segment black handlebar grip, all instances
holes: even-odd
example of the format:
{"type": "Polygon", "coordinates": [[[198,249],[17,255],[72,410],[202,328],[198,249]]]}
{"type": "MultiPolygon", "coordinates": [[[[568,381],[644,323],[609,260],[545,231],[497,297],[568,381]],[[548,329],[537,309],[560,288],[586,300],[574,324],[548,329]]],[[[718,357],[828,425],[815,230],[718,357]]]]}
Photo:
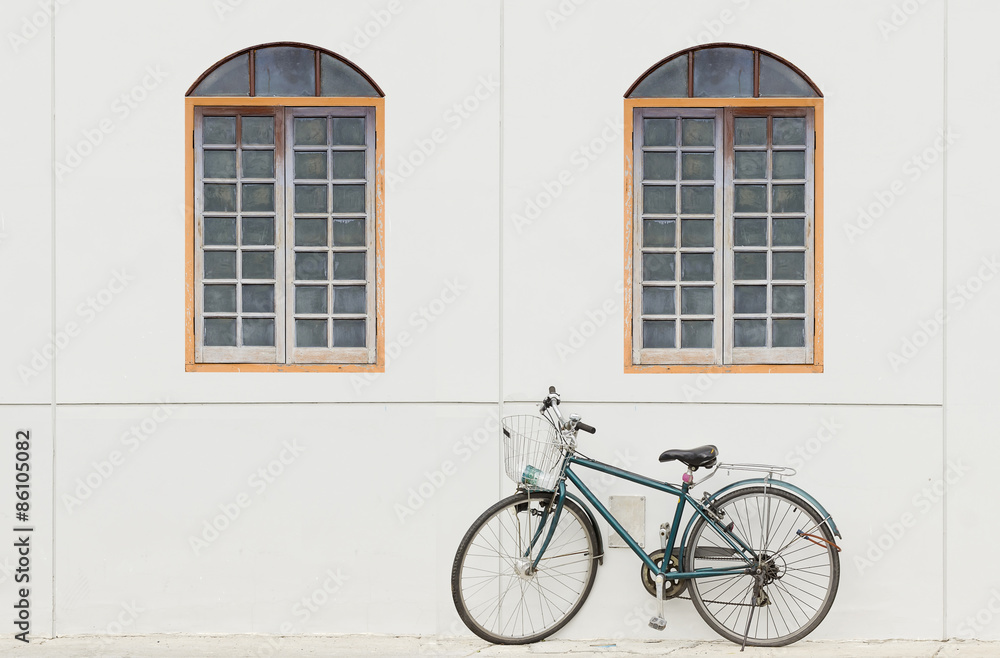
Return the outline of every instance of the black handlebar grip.
{"type": "Polygon", "coordinates": [[[554,386],[550,386],[548,391],[550,395],[556,393],[556,389],[554,386]]]}
{"type": "Polygon", "coordinates": [[[576,426],[577,430],[582,430],[591,434],[596,434],[596,428],[587,424],[580,422],[578,422],[576,426]]]}

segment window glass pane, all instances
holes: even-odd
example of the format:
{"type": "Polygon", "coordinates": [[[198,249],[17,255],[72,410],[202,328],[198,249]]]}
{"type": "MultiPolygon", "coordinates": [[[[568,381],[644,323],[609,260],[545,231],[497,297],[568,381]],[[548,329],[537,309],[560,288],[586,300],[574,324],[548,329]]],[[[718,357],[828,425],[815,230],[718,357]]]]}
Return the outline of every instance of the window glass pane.
{"type": "Polygon", "coordinates": [[[208,285],[204,287],[204,310],[206,313],[215,312],[221,312],[236,313],[236,285],[208,285]]]}
{"type": "Polygon", "coordinates": [[[736,246],[767,246],[767,220],[764,218],[737,218],[735,221],[735,242],[736,246]]]}
{"type": "Polygon", "coordinates": [[[773,178],[778,179],[805,179],[805,151],[776,151],[772,153],[773,165],[773,178]]]}
{"type": "Polygon", "coordinates": [[[251,246],[262,245],[275,245],[274,221],[271,217],[244,217],[242,220],[242,244],[251,246]]]}
{"type": "Polygon", "coordinates": [[[682,145],[687,146],[710,146],[714,145],[715,130],[714,125],[714,119],[709,118],[707,119],[682,119],[682,145]]]}
{"type": "Polygon", "coordinates": [[[203,342],[204,346],[236,346],[236,319],[224,318],[205,318],[203,342]]]}
{"type": "Polygon", "coordinates": [[[772,278],[775,280],[803,280],[805,275],[805,254],[801,252],[774,252],[772,255],[772,278]]]}
{"type": "Polygon", "coordinates": [[[331,97],[376,97],[380,95],[369,81],[346,63],[322,52],[320,56],[321,78],[321,95],[331,97]]]}
{"type": "Polygon", "coordinates": [[[739,320],[734,320],[734,347],[762,347],[766,346],[766,319],[755,319],[739,320]]]}
{"type": "Polygon", "coordinates": [[[242,203],[242,210],[245,212],[274,212],[274,188],[273,184],[244,184],[242,187],[243,196],[242,203]]]}
{"type": "Polygon", "coordinates": [[[295,292],[296,293],[295,308],[295,313],[316,313],[327,314],[327,286],[295,286],[295,292]]]}
{"type": "Polygon", "coordinates": [[[332,211],[335,213],[352,213],[356,212],[360,213],[365,211],[365,185],[333,185],[333,207],[332,211]]]}
{"type": "Polygon", "coordinates": [[[333,246],[365,246],[365,220],[361,219],[333,219],[333,246]]]}
{"type": "Polygon", "coordinates": [[[805,288],[802,286],[779,286],[777,285],[772,287],[772,313],[805,313],[805,288]]]}
{"type": "Polygon", "coordinates": [[[767,272],[766,253],[760,252],[739,252],[734,255],[734,278],[737,280],[766,280],[767,276],[767,272]]]}
{"type": "Polygon", "coordinates": [[[366,254],[362,253],[334,253],[333,258],[333,278],[339,280],[366,280],[365,266],[366,254]]]}
{"type": "Polygon", "coordinates": [[[328,272],[327,268],[328,264],[327,252],[311,252],[307,253],[295,253],[295,276],[296,280],[327,280],[328,276],[328,272]]]}
{"type": "Polygon", "coordinates": [[[816,92],[806,80],[791,68],[777,60],[762,53],[760,57],[759,88],[760,97],[813,97],[817,96],[816,92]]]}
{"type": "Polygon", "coordinates": [[[336,319],[332,321],[333,341],[333,347],[365,347],[365,329],[366,321],[362,319],[352,320],[338,320],[336,319]]]}
{"type": "Polygon", "coordinates": [[[255,96],[316,96],[315,55],[313,50],[297,47],[278,46],[258,49],[255,54],[255,96]]]}
{"type": "Polygon", "coordinates": [[[365,153],[362,151],[334,151],[332,154],[332,179],[365,179],[365,153]]]}
{"type": "Polygon", "coordinates": [[[361,117],[342,117],[332,119],[333,125],[333,145],[365,145],[365,119],[361,117]]]}
{"type": "Polygon", "coordinates": [[[753,97],[754,87],[754,56],[750,49],[717,47],[694,51],[694,66],[693,89],[695,97],[753,97]]]}
{"type": "Polygon", "coordinates": [[[300,213],[324,213],[328,212],[327,197],[327,185],[295,185],[295,212],[300,213]]]}
{"type": "Polygon", "coordinates": [[[682,288],[681,301],[682,314],[687,315],[710,315],[714,313],[714,289],[711,287],[694,287],[686,286],[682,288]]]}
{"type": "Polygon", "coordinates": [[[236,245],[236,222],[235,217],[208,217],[204,219],[205,226],[204,233],[204,245],[236,245]]]}
{"type": "Polygon", "coordinates": [[[686,180],[714,180],[715,176],[714,153],[684,153],[682,156],[682,178],[686,180]]]}
{"type": "Polygon", "coordinates": [[[202,138],[204,144],[218,144],[235,145],[236,141],[236,117],[205,117],[203,121],[203,133],[202,138]]]}
{"type": "Polygon", "coordinates": [[[294,176],[298,179],[313,179],[326,180],[327,176],[327,151],[321,151],[319,152],[296,152],[294,158],[294,176]]]}
{"type": "Polygon", "coordinates": [[[247,145],[274,145],[274,117],[268,116],[243,116],[241,122],[241,136],[242,144],[247,145]]]}
{"type": "Polygon", "coordinates": [[[307,219],[297,218],[295,221],[295,246],[327,246],[327,219],[307,219]]]}
{"type": "Polygon", "coordinates": [[[647,253],[643,255],[643,280],[648,281],[671,281],[675,280],[675,259],[674,254],[663,254],[647,253]]]}
{"type": "Polygon", "coordinates": [[[366,312],[366,286],[333,286],[333,313],[340,313],[349,314],[366,312]]]}
{"type": "Polygon", "coordinates": [[[643,178],[646,180],[674,180],[676,177],[676,152],[647,152],[643,154],[643,178]]]}
{"type": "Polygon", "coordinates": [[[327,118],[295,118],[293,121],[294,145],[327,145],[327,118]]]}
{"type": "Polygon", "coordinates": [[[274,253],[271,251],[244,251],[242,254],[242,279],[274,279],[274,253]]]}
{"type": "Polygon", "coordinates": [[[805,343],[804,319],[777,319],[773,320],[772,329],[773,332],[772,341],[772,347],[804,347],[805,343]]]}
{"type": "Polygon", "coordinates": [[[676,143],[676,119],[670,118],[644,118],[643,130],[644,138],[643,142],[645,146],[674,146],[676,143]]]}
{"type": "Polygon", "coordinates": [[[668,220],[655,219],[655,220],[643,220],[643,246],[648,247],[666,247],[671,248],[675,246],[676,235],[675,220],[670,219],[668,220]]]}
{"type": "Polygon", "coordinates": [[[735,185],[735,191],[734,208],[736,212],[767,212],[767,189],[765,185],[735,185]]]}
{"type": "Polygon", "coordinates": [[[328,347],[327,332],[327,320],[310,320],[298,319],[295,321],[296,333],[296,347],[328,347]]]}
{"type": "Polygon", "coordinates": [[[204,184],[204,208],[206,212],[236,212],[236,185],[224,184],[204,184]]]}
{"type": "Polygon", "coordinates": [[[242,162],[243,166],[242,175],[245,178],[274,178],[274,152],[269,150],[244,150],[242,153],[242,162]]]}
{"type": "Polygon", "coordinates": [[[642,322],[643,330],[643,347],[653,349],[672,349],[676,347],[675,330],[675,321],[671,320],[665,321],[655,321],[645,320],[642,322]]]}
{"type": "Polygon", "coordinates": [[[772,219],[773,224],[772,243],[775,246],[805,246],[805,221],[803,218],[781,219],[772,219]]]}
{"type": "Polygon", "coordinates": [[[236,279],[236,251],[208,251],[204,253],[204,279],[236,279]]]}
{"type": "Polygon", "coordinates": [[[774,145],[805,145],[805,139],[806,121],[804,117],[775,117],[773,120],[773,132],[772,141],[774,145]]]}
{"type": "Polygon", "coordinates": [[[681,247],[712,247],[714,244],[714,232],[715,224],[713,220],[690,220],[686,219],[682,220],[681,237],[681,247]]]}
{"type": "Polygon", "coordinates": [[[684,185],[681,191],[681,212],[687,214],[712,214],[714,211],[714,206],[715,188],[711,186],[690,186],[684,185]]]}
{"type": "Polygon", "coordinates": [[[735,179],[763,179],[767,177],[766,167],[767,165],[767,153],[764,151],[739,151],[735,153],[735,179]]]}
{"type": "Polygon", "coordinates": [[[766,313],[766,300],[767,286],[734,286],[735,289],[734,300],[735,313],[741,314],[748,313],[766,313]]]}
{"type": "Polygon", "coordinates": [[[739,117],[734,119],[734,144],[738,146],[750,145],[761,146],[766,146],[767,142],[767,117],[739,117]]]}
{"type": "Polygon", "coordinates": [[[203,79],[191,94],[193,96],[249,96],[250,92],[249,85],[249,53],[234,58],[220,65],[203,79]]]}
{"type": "Polygon", "coordinates": [[[635,88],[629,96],[631,98],[667,98],[688,97],[688,56],[679,56],[662,64],[648,74],[635,88]]]}
{"type": "Polygon", "coordinates": [[[643,185],[643,213],[672,214],[676,212],[676,199],[675,186],[671,185],[665,186],[659,186],[643,185]]]}
{"type": "Polygon", "coordinates": [[[681,348],[711,348],[713,345],[713,327],[714,321],[710,320],[704,321],[697,321],[681,320],[681,348]]]}
{"type": "Polygon", "coordinates": [[[275,320],[271,318],[243,318],[243,346],[274,346],[275,342],[275,320]]]}
{"type": "Polygon", "coordinates": [[[274,285],[242,285],[242,311],[245,313],[273,313],[275,309],[274,285]]]}
{"type": "Polygon", "coordinates": [[[210,150],[204,152],[204,178],[221,178],[236,179],[236,151],[224,150],[226,151],[210,150]]]}
{"type": "Polygon", "coordinates": [[[791,212],[795,212],[800,213],[805,211],[805,185],[772,185],[772,192],[773,196],[772,205],[772,212],[778,213],[791,212]]]}
{"type": "Polygon", "coordinates": [[[713,266],[714,258],[713,254],[697,254],[685,253],[681,255],[681,279],[684,281],[710,281],[714,279],[714,271],[713,266]]]}
{"type": "Polygon", "coordinates": [[[674,287],[667,287],[643,286],[642,313],[645,315],[675,315],[675,291],[674,287]]]}

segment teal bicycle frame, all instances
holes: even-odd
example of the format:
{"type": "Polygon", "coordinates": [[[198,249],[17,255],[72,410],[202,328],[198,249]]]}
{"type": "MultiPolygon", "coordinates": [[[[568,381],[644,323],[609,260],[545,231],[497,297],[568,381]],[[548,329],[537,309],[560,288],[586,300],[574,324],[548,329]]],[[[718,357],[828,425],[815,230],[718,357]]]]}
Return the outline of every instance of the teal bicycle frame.
{"type": "MultiPolygon", "coordinates": [[[[563,503],[567,495],[565,480],[572,482],[583,495],[650,570],[653,575],[669,575],[670,581],[742,573],[751,574],[756,568],[757,554],[741,538],[729,532],[705,511],[704,505],[693,498],[689,493],[692,483],[684,481],[680,487],[597,461],[571,454],[564,459],[562,472],[566,478],[560,478],[557,489],[553,493],[556,505],[548,532],[533,562],[532,568],[536,568],[551,539],[563,508],[563,503]],[[574,464],[672,495],[678,498],[664,556],[673,555],[685,507],[690,504],[694,512],[684,531],[678,553],[678,563],[683,568],[685,543],[693,523],[700,517],[733,549],[734,555],[742,558],[745,564],[731,567],[698,569],[694,571],[669,571],[669,559],[664,559],[661,566],[657,566],[647,554],[571,468],[574,464]]],[[[835,535],[840,536],[832,518],[814,498],[796,486],[777,480],[758,478],[736,482],[713,494],[704,502],[710,502],[723,493],[744,486],[769,486],[790,490],[802,497],[816,508],[835,535]]],[[[537,530],[525,554],[527,558],[544,531],[551,504],[545,510],[537,530]]]]}

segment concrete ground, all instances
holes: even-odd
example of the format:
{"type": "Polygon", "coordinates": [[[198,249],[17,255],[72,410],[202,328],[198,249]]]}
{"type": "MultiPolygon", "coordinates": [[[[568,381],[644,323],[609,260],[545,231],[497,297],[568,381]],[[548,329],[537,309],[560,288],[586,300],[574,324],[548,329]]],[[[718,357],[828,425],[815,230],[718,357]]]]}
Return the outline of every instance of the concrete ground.
{"type": "MultiPolygon", "coordinates": [[[[99,636],[78,636],[49,639],[34,639],[27,645],[8,636],[0,637],[0,657],[140,658],[229,656],[233,657],[306,656],[345,658],[371,656],[399,658],[425,656],[502,658],[560,656],[579,658],[625,656],[670,656],[683,657],[740,656],[738,645],[725,642],[555,640],[519,647],[491,645],[482,641],[464,638],[358,635],[285,637],[256,635],[203,636],[195,635],[99,636]]],[[[743,655],[749,658],[779,657],[896,658],[995,658],[1000,656],[1000,642],[950,641],[806,641],[778,649],[748,648],[743,655]]]]}

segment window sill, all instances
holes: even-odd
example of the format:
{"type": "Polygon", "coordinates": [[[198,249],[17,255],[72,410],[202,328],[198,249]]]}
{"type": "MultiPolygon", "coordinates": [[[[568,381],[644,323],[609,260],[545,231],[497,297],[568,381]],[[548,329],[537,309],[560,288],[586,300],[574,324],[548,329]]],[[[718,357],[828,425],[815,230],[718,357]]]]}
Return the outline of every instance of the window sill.
{"type": "Polygon", "coordinates": [[[797,373],[822,373],[824,369],[822,364],[756,364],[711,366],[707,365],[625,365],[624,374],[663,373],[797,373]]]}
{"type": "Polygon", "coordinates": [[[358,373],[362,372],[381,373],[385,372],[384,364],[375,363],[371,364],[262,364],[256,363],[228,364],[186,363],[185,372],[339,372],[358,373]]]}

